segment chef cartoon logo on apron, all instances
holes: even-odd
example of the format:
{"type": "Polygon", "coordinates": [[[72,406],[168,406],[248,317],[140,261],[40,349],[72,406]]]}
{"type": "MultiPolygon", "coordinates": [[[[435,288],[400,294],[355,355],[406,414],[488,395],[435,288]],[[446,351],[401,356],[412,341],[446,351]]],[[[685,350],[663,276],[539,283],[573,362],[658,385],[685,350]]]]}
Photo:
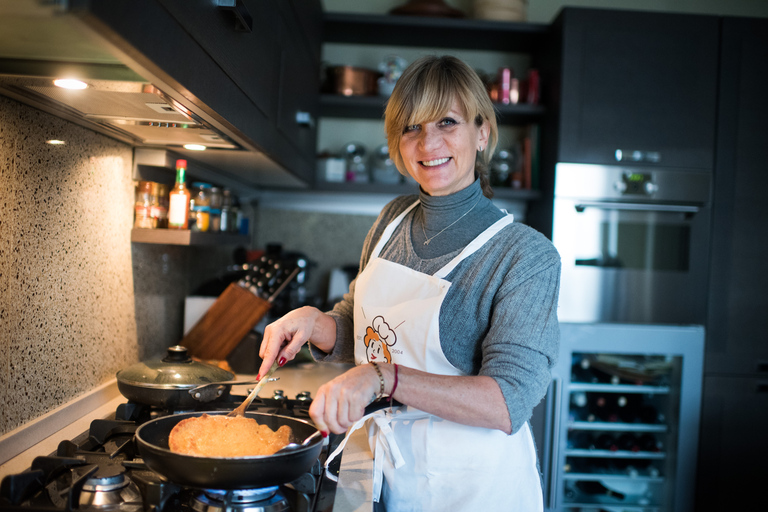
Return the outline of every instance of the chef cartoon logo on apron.
{"type": "Polygon", "coordinates": [[[371,325],[367,327],[364,339],[366,357],[368,362],[381,362],[392,363],[392,357],[390,349],[397,341],[397,336],[394,331],[384,319],[383,316],[376,316],[371,323],[371,325]]]}

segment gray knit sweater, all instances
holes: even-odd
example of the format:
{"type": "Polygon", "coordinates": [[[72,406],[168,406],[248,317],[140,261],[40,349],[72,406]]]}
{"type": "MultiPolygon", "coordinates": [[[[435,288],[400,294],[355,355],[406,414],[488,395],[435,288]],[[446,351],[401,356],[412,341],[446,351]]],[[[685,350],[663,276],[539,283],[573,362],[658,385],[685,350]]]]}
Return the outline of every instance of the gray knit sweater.
{"type": "MultiPolygon", "coordinates": [[[[559,328],[557,318],[557,302],[560,272],[560,257],[550,240],[531,228],[516,222],[505,227],[474,254],[459,264],[446,278],[452,284],[440,309],[440,341],[445,356],[454,366],[466,374],[491,376],[499,384],[507,405],[514,433],[530,418],[532,411],[545,394],[551,378],[550,371],[557,358],[559,346],[559,328]]],[[[408,213],[382,251],[381,257],[431,275],[459,253],[463,247],[504,214],[482,193],[477,180],[473,185],[453,195],[436,197],[420,193],[422,204],[408,213]],[[459,221],[438,235],[434,235],[461,217],[459,221]],[[425,236],[434,238],[424,246],[425,236]]],[[[355,280],[348,293],[329,313],[337,323],[337,341],[332,353],[326,354],[312,347],[314,357],[321,361],[354,363],[353,328],[353,308],[355,280]]],[[[368,234],[364,244],[360,267],[364,270],[372,251],[386,226],[418,198],[413,195],[398,197],[385,206],[368,234]]]]}

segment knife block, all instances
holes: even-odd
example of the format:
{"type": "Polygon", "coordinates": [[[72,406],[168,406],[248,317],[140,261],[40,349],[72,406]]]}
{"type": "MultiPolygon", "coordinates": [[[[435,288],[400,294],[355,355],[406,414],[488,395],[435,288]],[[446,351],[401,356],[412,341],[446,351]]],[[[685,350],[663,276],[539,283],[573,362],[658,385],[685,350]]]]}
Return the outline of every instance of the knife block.
{"type": "Polygon", "coordinates": [[[257,296],[239,285],[232,282],[211,306],[208,310],[183,338],[180,344],[187,348],[189,354],[200,359],[211,360],[224,360],[256,324],[261,320],[271,307],[271,303],[257,296]]]}

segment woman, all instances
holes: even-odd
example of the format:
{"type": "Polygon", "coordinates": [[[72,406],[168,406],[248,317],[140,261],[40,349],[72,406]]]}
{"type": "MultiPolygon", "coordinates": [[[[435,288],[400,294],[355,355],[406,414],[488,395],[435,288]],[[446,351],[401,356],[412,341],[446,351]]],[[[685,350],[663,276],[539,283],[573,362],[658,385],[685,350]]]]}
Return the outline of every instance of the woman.
{"type": "Polygon", "coordinates": [[[308,306],[292,312],[266,327],[261,348],[262,375],[275,360],[281,365],[293,358],[307,341],[316,360],[354,362],[357,366],[321,387],[309,410],[319,429],[338,433],[361,426],[365,406],[377,397],[390,396],[405,406],[375,413],[369,426],[371,448],[381,473],[374,475],[374,498],[383,500],[388,510],[542,510],[541,486],[528,420],[547,389],[558,351],[559,331],[556,312],[560,269],[559,255],[545,237],[493,206],[486,170],[498,139],[494,110],[481,80],[471,68],[454,57],[426,57],[412,63],[399,80],[386,108],[385,121],[390,155],[402,174],[406,172],[420,184],[420,195],[397,198],[385,206],[365,240],[359,274],[342,301],[326,314],[308,306]]]}

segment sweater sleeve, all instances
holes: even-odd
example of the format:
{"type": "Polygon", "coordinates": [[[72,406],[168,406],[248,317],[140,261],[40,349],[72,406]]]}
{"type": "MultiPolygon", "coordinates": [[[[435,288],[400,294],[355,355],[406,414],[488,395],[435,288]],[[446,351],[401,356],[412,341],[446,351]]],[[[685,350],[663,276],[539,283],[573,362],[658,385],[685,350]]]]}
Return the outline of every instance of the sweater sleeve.
{"type": "MultiPolygon", "coordinates": [[[[354,363],[354,332],[353,327],[354,313],[354,294],[357,277],[350,284],[350,289],[334,307],[326,313],[333,318],[336,324],[336,342],[331,353],[326,353],[309,344],[310,352],[315,361],[327,362],[354,363]]],[[[379,240],[386,226],[415,200],[415,196],[402,196],[393,200],[384,207],[368,233],[364,242],[361,257],[358,274],[367,264],[374,247],[379,240]]]]}
{"type": "Polygon", "coordinates": [[[529,420],[535,407],[545,395],[551,379],[551,369],[556,363],[559,350],[559,325],[557,317],[557,303],[559,290],[560,258],[553,248],[542,251],[532,251],[526,261],[519,262],[504,279],[494,298],[493,310],[489,330],[482,343],[482,359],[480,374],[490,376],[496,380],[507,404],[513,433],[529,420]]]}

